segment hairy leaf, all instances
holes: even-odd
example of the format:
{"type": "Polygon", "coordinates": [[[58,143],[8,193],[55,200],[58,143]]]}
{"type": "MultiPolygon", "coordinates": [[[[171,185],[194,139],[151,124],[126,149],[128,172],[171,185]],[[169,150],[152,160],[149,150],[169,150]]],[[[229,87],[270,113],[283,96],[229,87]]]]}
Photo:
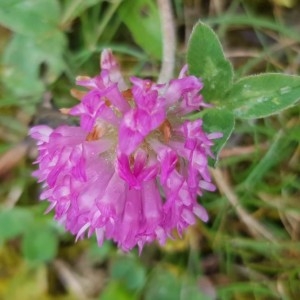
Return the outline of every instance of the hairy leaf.
{"type": "Polygon", "coordinates": [[[266,73],[263,74],[245,77],[238,81],[234,84],[224,100],[226,104],[224,105],[227,109],[231,109],[237,118],[251,119],[260,118],[275,114],[295,104],[300,98],[300,76],[294,76],[283,74],[272,74],[266,73]]]}
{"type": "Polygon", "coordinates": [[[230,62],[225,57],[222,47],[218,38],[212,29],[208,26],[200,22],[194,27],[188,45],[187,60],[190,74],[200,77],[204,83],[204,87],[202,93],[207,102],[215,102],[213,103],[221,102],[224,94],[231,87],[233,76],[233,70],[230,62]]]}

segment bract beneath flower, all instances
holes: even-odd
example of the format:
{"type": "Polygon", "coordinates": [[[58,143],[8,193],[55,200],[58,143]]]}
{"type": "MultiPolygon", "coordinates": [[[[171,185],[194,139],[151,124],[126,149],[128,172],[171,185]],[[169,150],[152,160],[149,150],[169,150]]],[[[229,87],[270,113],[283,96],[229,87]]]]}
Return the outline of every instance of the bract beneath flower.
{"type": "Polygon", "coordinates": [[[42,201],[46,199],[50,202],[50,209],[54,209],[56,219],[78,238],[95,234],[100,246],[105,239],[113,239],[122,250],[127,251],[138,245],[141,251],[144,245],[157,239],[162,245],[175,229],[180,234],[198,218],[206,222],[208,218],[206,211],[197,201],[197,197],[202,194],[204,189],[211,191],[215,190],[208,169],[208,157],[212,155],[211,148],[213,144],[212,139],[220,136],[216,134],[206,134],[202,128],[202,120],[190,121],[184,120],[184,116],[207,105],[203,102],[200,92],[203,86],[201,80],[193,76],[186,76],[186,66],[177,78],[165,84],[157,84],[151,81],[133,77],[131,81],[131,86],[127,86],[122,76],[117,62],[109,50],[103,50],[101,58],[101,73],[93,78],[82,76],[77,78],[77,84],[86,88],[87,92],[73,90],[72,94],[82,101],[70,109],[63,110],[80,119],[80,126],[62,126],[55,129],[45,126],[34,126],[29,133],[37,142],[39,153],[37,160],[38,170],[33,173],[43,185],[42,201]]]}

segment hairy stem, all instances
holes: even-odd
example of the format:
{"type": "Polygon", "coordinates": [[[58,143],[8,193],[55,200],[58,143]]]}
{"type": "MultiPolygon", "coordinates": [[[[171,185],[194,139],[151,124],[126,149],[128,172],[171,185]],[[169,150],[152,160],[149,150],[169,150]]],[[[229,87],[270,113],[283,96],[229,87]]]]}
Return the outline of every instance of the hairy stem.
{"type": "Polygon", "coordinates": [[[170,0],[157,0],[158,6],[160,12],[161,26],[162,30],[163,48],[163,52],[162,63],[160,72],[158,80],[159,83],[164,83],[170,80],[173,76],[174,69],[175,63],[175,56],[176,40],[175,27],[173,17],[172,9],[170,0]]]}

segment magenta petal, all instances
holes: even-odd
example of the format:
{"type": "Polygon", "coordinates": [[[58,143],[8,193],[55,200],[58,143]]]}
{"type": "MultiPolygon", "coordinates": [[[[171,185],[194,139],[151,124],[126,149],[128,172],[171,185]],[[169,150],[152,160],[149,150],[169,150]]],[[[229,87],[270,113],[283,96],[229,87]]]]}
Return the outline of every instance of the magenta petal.
{"type": "Polygon", "coordinates": [[[142,127],[140,123],[145,115],[139,111],[135,110],[134,112],[133,110],[125,114],[123,121],[120,126],[119,133],[119,147],[120,151],[128,155],[130,155],[140,144],[144,139],[144,132],[142,133],[141,131],[142,127]]]}
{"type": "Polygon", "coordinates": [[[38,126],[32,127],[29,132],[30,136],[35,139],[39,141],[39,143],[44,142],[48,142],[50,134],[53,132],[53,129],[48,126],[44,125],[40,125],[38,126]]]}
{"type": "Polygon", "coordinates": [[[159,168],[157,164],[156,163],[151,165],[150,165],[143,170],[140,174],[138,174],[137,178],[139,183],[141,183],[145,181],[148,181],[154,178],[158,174],[159,168]]]}
{"type": "Polygon", "coordinates": [[[188,225],[193,225],[195,222],[195,218],[193,212],[186,208],[185,207],[182,211],[182,217],[186,223],[190,224],[188,225]]]}
{"type": "Polygon", "coordinates": [[[195,92],[197,93],[202,89],[203,85],[199,79],[193,76],[190,76],[182,78],[178,79],[175,79],[170,82],[168,87],[164,95],[168,104],[170,105],[176,102],[183,96],[190,92],[195,92]]]}
{"type": "MultiPolygon", "coordinates": [[[[166,118],[165,112],[162,110],[157,110],[157,111],[151,114],[150,121],[146,127],[147,128],[149,126],[151,130],[157,129],[164,121],[166,118]]],[[[148,131],[147,133],[149,133],[148,131]]]]}
{"type": "Polygon", "coordinates": [[[203,221],[206,222],[209,220],[209,217],[206,210],[201,206],[197,204],[197,205],[194,206],[193,211],[195,215],[203,221]]]}
{"type": "Polygon", "coordinates": [[[123,153],[122,153],[118,155],[118,162],[117,167],[119,176],[125,181],[127,182],[130,188],[137,186],[137,182],[136,178],[132,173],[130,166],[129,159],[129,157],[123,153]]]}
{"type": "Polygon", "coordinates": [[[124,90],[128,87],[127,86],[122,76],[118,63],[112,54],[111,50],[110,49],[106,49],[102,51],[101,58],[100,67],[104,70],[108,70],[110,79],[112,83],[117,83],[120,90],[124,90]]]}
{"type": "Polygon", "coordinates": [[[130,106],[126,100],[125,100],[117,86],[117,84],[115,84],[105,91],[104,96],[115,106],[122,112],[124,113],[128,111],[130,108],[130,106]]]}
{"type": "Polygon", "coordinates": [[[156,181],[152,180],[144,183],[142,191],[143,195],[143,214],[149,226],[156,224],[157,224],[161,221],[162,213],[162,199],[158,189],[157,189],[156,181]]]}
{"type": "Polygon", "coordinates": [[[145,166],[147,162],[147,153],[141,149],[138,149],[135,154],[134,156],[134,160],[133,173],[136,174],[140,174],[145,167],[145,166]]]}
{"type": "Polygon", "coordinates": [[[85,181],[87,180],[86,173],[85,158],[84,158],[82,146],[78,146],[74,148],[70,155],[70,162],[75,166],[73,167],[72,167],[71,171],[74,177],[74,179],[76,179],[80,181],[85,181]]]}
{"type": "Polygon", "coordinates": [[[118,244],[125,252],[132,248],[137,244],[137,237],[141,222],[142,218],[141,211],[142,213],[141,192],[136,190],[129,190],[127,194],[127,199],[124,210],[123,215],[122,221],[121,221],[119,230],[116,233],[114,238],[118,243],[118,244]]]}
{"type": "Polygon", "coordinates": [[[160,173],[160,179],[162,184],[165,184],[167,179],[171,173],[175,168],[178,161],[178,157],[176,152],[172,149],[166,146],[161,143],[154,140],[150,140],[149,142],[152,147],[157,154],[157,158],[159,163],[160,163],[161,168],[160,173]]]}
{"type": "Polygon", "coordinates": [[[166,149],[165,149],[159,153],[158,158],[161,164],[161,180],[163,184],[164,184],[172,171],[175,169],[178,159],[177,155],[172,149],[168,148],[166,149]]]}
{"type": "Polygon", "coordinates": [[[121,125],[119,133],[119,147],[120,151],[127,155],[130,155],[140,144],[143,141],[144,137],[142,134],[127,127],[121,125]]]}

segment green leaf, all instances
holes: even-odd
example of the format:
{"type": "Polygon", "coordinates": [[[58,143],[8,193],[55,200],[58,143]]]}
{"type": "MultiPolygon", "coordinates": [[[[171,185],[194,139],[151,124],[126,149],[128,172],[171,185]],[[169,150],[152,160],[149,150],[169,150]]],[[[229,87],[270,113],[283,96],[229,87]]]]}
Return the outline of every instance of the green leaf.
{"type": "Polygon", "coordinates": [[[110,300],[114,299],[123,300],[133,300],[138,299],[138,296],[127,290],[121,283],[114,281],[110,281],[108,285],[106,286],[104,290],[101,294],[99,298],[99,300],[110,300]]]}
{"type": "Polygon", "coordinates": [[[180,288],[181,283],[179,279],[169,271],[160,267],[154,272],[147,283],[147,287],[145,293],[145,300],[177,300],[181,299],[180,294],[180,288]]]}
{"type": "Polygon", "coordinates": [[[130,31],[135,41],[147,54],[156,58],[157,59],[161,59],[162,51],[162,39],[159,14],[157,8],[152,0],[137,0],[133,1],[124,1],[122,5],[118,11],[119,15],[122,20],[126,25],[130,31]]]}
{"type": "Polygon", "coordinates": [[[16,95],[22,97],[30,96],[40,94],[44,91],[44,82],[51,83],[59,76],[64,69],[65,65],[62,57],[66,44],[65,36],[61,32],[53,30],[46,35],[40,38],[34,38],[22,35],[15,34],[9,44],[6,48],[3,57],[3,71],[2,82],[16,95]],[[41,79],[40,74],[42,63],[46,68],[45,73],[41,79]]]}
{"type": "Polygon", "coordinates": [[[2,79],[3,83],[18,97],[35,96],[40,95],[44,90],[44,83],[52,83],[61,73],[65,68],[62,56],[66,46],[66,40],[64,34],[59,30],[60,12],[59,2],[55,0],[12,0],[4,0],[0,2],[0,23],[15,32],[10,42],[4,52],[2,62],[3,66],[2,79]],[[45,74],[40,74],[43,65],[46,70],[45,74]],[[41,80],[40,75],[43,75],[41,80]]]}
{"type": "Polygon", "coordinates": [[[300,142],[300,124],[296,124],[294,127],[290,128],[287,135],[286,136],[287,139],[292,140],[299,142],[300,142]]]}
{"type": "Polygon", "coordinates": [[[146,272],[144,268],[139,262],[132,258],[126,257],[121,257],[123,258],[119,258],[113,263],[111,271],[111,276],[114,278],[119,280],[123,282],[129,290],[137,290],[142,289],[146,281],[146,272]]]}
{"type": "Polygon", "coordinates": [[[9,210],[4,210],[0,212],[0,243],[12,238],[14,238],[24,233],[26,229],[32,221],[33,220],[33,216],[32,215],[28,210],[16,207],[16,208],[9,210]]]}
{"type": "Polygon", "coordinates": [[[218,160],[218,156],[220,152],[230,137],[234,129],[235,123],[235,119],[233,114],[230,110],[222,109],[212,108],[214,109],[205,109],[203,117],[203,127],[206,133],[222,132],[222,137],[214,140],[214,146],[212,147],[212,151],[215,157],[214,162],[210,161],[210,165],[215,166],[218,160]]]}
{"type": "Polygon", "coordinates": [[[67,1],[66,3],[66,7],[65,7],[62,19],[62,23],[70,22],[72,20],[79,16],[86,10],[91,7],[96,5],[97,4],[101,4],[99,3],[104,1],[102,0],[83,0],[79,1],[67,1]]]}
{"type": "Polygon", "coordinates": [[[58,247],[58,235],[54,232],[53,228],[46,224],[35,224],[35,226],[29,227],[26,232],[23,238],[22,243],[22,250],[24,257],[30,261],[39,263],[46,262],[50,261],[56,256],[58,247]]]}
{"type": "Polygon", "coordinates": [[[243,186],[245,186],[249,189],[253,189],[257,184],[261,183],[263,178],[272,167],[279,165],[282,160],[290,156],[293,152],[296,146],[296,141],[295,143],[289,139],[290,132],[286,131],[280,130],[276,136],[272,144],[270,145],[268,150],[264,156],[255,166],[251,171],[248,176],[246,180],[244,181],[243,186]]]}
{"type": "MultiPolygon", "coordinates": [[[[32,96],[28,97],[23,97],[21,98],[15,95],[10,95],[13,93],[9,93],[7,90],[7,94],[6,97],[1,99],[0,104],[0,109],[3,107],[11,106],[15,106],[22,107],[22,109],[26,109],[28,111],[32,110],[32,107],[35,107],[36,104],[40,102],[40,98],[38,94],[36,97],[32,96]]],[[[34,112],[36,110],[34,109],[33,109],[34,112]]],[[[24,123],[23,126],[24,128],[24,123]]]]}
{"type": "Polygon", "coordinates": [[[221,286],[218,290],[218,299],[234,299],[236,295],[240,295],[247,294],[247,296],[241,296],[238,298],[243,299],[251,298],[262,299],[270,299],[275,298],[276,300],[276,296],[272,290],[267,287],[266,286],[264,282],[259,281],[259,282],[250,281],[248,282],[234,282],[227,285],[221,286]]]}
{"type": "Polygon", "coordinates": [[[265,117],[279,112],[295,104],[300,98],[300,76],[294,76],[283,74],[276,74],[266,73],[263,74],[245,77],[235,83],[227,94],[224,100],[227,109],[231,109],[237,118],[252,119],[265,117]]]}
{"type": "Polygon", "coordinates": [[[47,34],[47,32],[52,30],[56,27],[58,27],[58,25],[60,14],[60,8],[57,0],[53,0],[0,0],[0,22],[3,26],[7,27],[13,31],[29,36],[40,36],[43,34],[47,34]]]}
{"type": "Polygon", "coordinates": [[[232,84],[233,74],[233,69],[230,62],[225,57],[220,42],[212,29],[208,26],[200,22],[194,27],[188,44],[187,57],[187,61],[190,74],[201,77],[204,83],[204,87],[202,93],[206,101],[211,102],[221,102],[224,94],[229,89],[232,84]]]}
{"type": "Polygon", "coordinates": [[[218,160],[218,156],[220,152],[228,140],[232,133],[234,129],[235,123],[235,119],[233,113],[230,111],[225,109],[211,108],[212,109],[207,109],[199,113],[197,113],[188,117],[189,120],[194,120],[202,118],[203,122],[203,128],[206,133],[213,133],[218,132],[222,133],[222,137],[214,140],[214,146],[212,147],[212,151],[215,157],[214,159],[209,162],[211,166],[215,166],[218,160]]]}
{"type": "Polygon", "coordinates": [[[101,247],[100,248],[95,238],[93,238],[89,248],[87,252],[88,257],[90,261],[94,262],[101,263],[106,260],[113,251],[113,249],[112,245],[110,241],[105,241],[101,247]]]}
{"type": "Polygon", "coordinates": [[[215,297],[213,296],[211,296],[201,291],[201,286],[200,288],[199,283],[196,278],[185,276],[182,280],[181,299],[185,299],[202,300],[208,300],[215,299],[215,297]]]}

